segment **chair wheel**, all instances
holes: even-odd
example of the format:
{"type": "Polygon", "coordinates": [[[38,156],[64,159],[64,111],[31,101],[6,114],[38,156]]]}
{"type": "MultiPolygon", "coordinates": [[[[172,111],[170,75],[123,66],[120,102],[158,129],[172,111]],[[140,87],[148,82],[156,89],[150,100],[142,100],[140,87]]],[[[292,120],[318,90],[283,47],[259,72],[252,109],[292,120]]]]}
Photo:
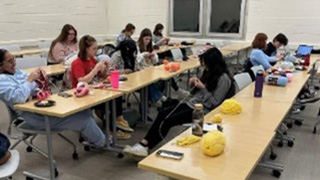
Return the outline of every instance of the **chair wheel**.
{"type": "Polygon", "coordinates": [[[32,147],[28,146],[26,149],[27,152],[32,152],[33,151],[32,147]]]}
{"type": "Polygon", "coordinates": [[[302,105],[300,108],[301,111],[305,110],[305,105],[302,105]]]}
{"type": "Polygon", "coordinates": [[[315,127],[314,126],[313,134],[316,134],[317,132],[317,128],[315,127]]]}
{"type": "Polygon", "coordinates": [[[118,153],[117,157],[120,159],[122,159],[124,156],[124,154],[122,153],[118,153]]]}
{"type": "Polygon", "coordinates": [[[75,151],[72,155],[73,160],[78,160],[79,158],[77,151],[76,153],[75,151]]]}
{"type": "Polygon", "coordinates": [[[297,120],[296,119],[294,123],[299,126],[303,125],[302,124],[302,121],[297,120]]]}
{"type": "Polygon", "coordinates": [[[127,107],[130,108],[131,107],[131,103],[127,103],[127,107]]]}
{"type": "Polygon", "coordinates": [[[55,170],[55,177],[58,177],[59,175],[59,173],[56,167],[55,170]]]}
{"type": "Polygon", "coordinates": [[[26,177],[26,180],[34,180],[34,179],[30,177],[26,177]]]}
{"type": "Polygon", "coordinates": [[[287,132],[283,132],[283,135],[287,135],[287,132]]]}
{"type": "Polygon", "coordinates": [[[273,170],[272,172],[273,176],[279,178],[281,176],[281,172],[280,172],[277,170],[273,170]]]}
{"type": "Polygon", "coordinates": [[[81,135],[79,138],[79,143],[83,143],[85,140],[81,135]]]}
{"type": "Polygon", "coordinates": [[[283,147],[283,143],[284,142],[280,141],[279,140],[278,147],[283,147]]]}
{"type": "Polygon", "coordinates": [[[273,153],[270,154],[270,159],[273,160],[275,160],[277,158],[277,154],[273,153]]]}
{"type": "Polygon", "coordinates": [[[288,141],[288,145],[289,147],[293,147],[294,143],[293,141],[288,141]]]}
{"type": "Polygon", "coordinates": [[[9,177],[8,178],[8,179],[12,179],[12,176],[11,176],[9,177]]]}
{"type": "Polygon", "coordinates": [[[84,146],[84,150],[87,152],[90,151],[90,147],[88,146],[84,146]]]}
{"type": "Polygon", "coordinates": [[[292,127],[292,123],[288,123],[287,126],[290,130],[292,127]]]}

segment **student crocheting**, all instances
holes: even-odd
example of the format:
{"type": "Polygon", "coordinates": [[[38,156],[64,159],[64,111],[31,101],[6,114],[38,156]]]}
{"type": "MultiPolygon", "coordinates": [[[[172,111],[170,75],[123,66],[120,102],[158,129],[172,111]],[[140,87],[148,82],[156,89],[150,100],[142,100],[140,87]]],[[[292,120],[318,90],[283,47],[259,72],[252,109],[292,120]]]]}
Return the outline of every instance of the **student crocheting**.
{"type": "Polygon", "coordinates": [[[194,105],[198,103],[203,104],[204,112],[207,113],[222,103],[226,99],[231,97],[236,93],[236,88],[234,80],[231,76],[221,53],[217,48],[212,48],[205,52],[201,57],[203,61],[204,70],[200,79],[194,77],[190,79],[190,85],[194,87],[189,98],[183,103],[168,117],[167,117],[175,107],[169,108],[163,111],[160,111],[157,117],[144,139],[132,146],[126,146],[123,151],[126,154],[130,154],[137,156],[144,157],[148,155],[148,150],[153,148],[162,141],[172,127],[192,122],[192,114],[194,109],[194,105]]]}
{"type": "MultiPolygon", "coordinates": [[[[27,102],[30,98],[34,96],[38,86],[36,82],[41,76],[40,69],[34,71],[28,74],[19,69],[16,69],[16,62],[14,57],[11,53],[4,49],[0,49],[0,99],[15,113],[14,115],[23,119],[27,123],[32,126],[36,129],[45,129],[45,120],[44,116],[33,113],[22,111],[14,111],[13,106],[16,104],[21,104],[27,102]]],[[[103,147],[105,144],[105,136],[95,122],[95,121],[90,110],[84,110],[84,111],[74,114],[64,118],[49,117],[50,125],[52,129],[66,130],[79,131],[82,135],[88,139],[88,142],[97,147],[103,147]]]]}
{"type": "MultiPolygon", "coordinates": [[[[105,78],[109,72],[109,63],[106,61],[101,61],[98,63],[95,58],[97,50],[97,44],[96,39],[89,35],[84,35],[81,39],[79,43],[79,51],[78,58],[73,62],[71,66],[72,76],[72,81],[73,87],[77,86],[78,82],[83,82],[90,83],[97,77],[101,77],[105,78]]],[[[128,122],[124,119],[122,109],[122,98],[120,97],[116,99],[116,127],[122,131],[117,131],[117,139],[128,139],[132,136],[129,133],[134,131],[131,127],[130,129],[128,122]],[[126,133],[125,132],[130,132],[126,133]]],[[[99,118],[103,118],[105,113],[105,104],[102,104],[95,107],[96,112],[99,118]]]]}
{"type": "Polygon", "coordinates": [[[266,43],[268,38],[266,34],[262,33],[258,33],[255,37],[252,43],[252,47],[253,49],[250,56],[250,62],[251,62],[253,66],[257,66],[262,65],[265,70],[267,70],[271,68],[273,66],[270,64],[273,64],[277,62],[279,60],[283,59],[283,56],[273,56],[271,57],[266,55],[266,54],[262,51],[266,49],[267,45],[266,43]]]}

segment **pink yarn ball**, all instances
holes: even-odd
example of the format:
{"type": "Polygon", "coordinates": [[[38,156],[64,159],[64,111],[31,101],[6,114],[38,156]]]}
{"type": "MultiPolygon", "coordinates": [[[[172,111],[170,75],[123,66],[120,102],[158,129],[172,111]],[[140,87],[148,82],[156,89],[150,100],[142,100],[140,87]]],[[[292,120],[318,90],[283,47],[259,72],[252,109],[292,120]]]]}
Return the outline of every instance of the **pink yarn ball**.
{"type": "Polygon", "coordinates": [[[293,78],[293,74],[291,73],[287,73],[286,75],[288,79],[289,82],[292,82],[293,78]]]}

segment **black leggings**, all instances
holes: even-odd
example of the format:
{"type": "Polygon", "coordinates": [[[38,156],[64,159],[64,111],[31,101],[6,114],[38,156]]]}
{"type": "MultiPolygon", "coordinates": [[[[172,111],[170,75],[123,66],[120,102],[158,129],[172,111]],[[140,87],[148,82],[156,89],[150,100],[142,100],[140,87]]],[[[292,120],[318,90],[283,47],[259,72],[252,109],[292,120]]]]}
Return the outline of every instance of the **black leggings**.
{"type": "Polygon", "coordinates": [[[165,120],[166,116],[172,111],[174,107],[167,109],[163,111],[160,111],[156,119],[147,134],[144,139],[148,141],[148,148],[150,149],[154,148],[157,144],[163,140],[162,137],[165,137],[168,133],[171,128],[175,126],[180,125],[187,123],[191,123],[192,119],[193,109],[188,106],[187,104],[183,103],[178,107],[172,115],[165,120]],[[161,131],[161,136],[160,133],[160,129],[159,129],[161,124],[162,124],[161,131]]]}

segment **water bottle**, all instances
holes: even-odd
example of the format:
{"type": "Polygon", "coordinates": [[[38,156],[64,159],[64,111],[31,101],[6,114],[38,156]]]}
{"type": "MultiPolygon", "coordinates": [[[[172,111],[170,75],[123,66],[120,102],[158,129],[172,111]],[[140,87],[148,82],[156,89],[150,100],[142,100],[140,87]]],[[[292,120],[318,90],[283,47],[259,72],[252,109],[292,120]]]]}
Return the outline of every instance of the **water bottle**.
{"type": "Polygon", "coordinates": [[[195,104],[195,108],[193,112],[193,119],[192,134],[196,136],[202,136],[203,134],[203,128],[204,118],[203,105],[201,104],[195,104]]]}
{"type": "Polygon", "coordinates": [[[263,76],[263,72],[262,70],[258,70],[256,76],[255,84],[254,97],[262,97],[263,86],[264,80],[263,76]]]}
{"type": "Polygon", "coordinates": [[[307,54],[305,57],[304,66],[308,67],[310,64],[310,54],[307,54]]]}

